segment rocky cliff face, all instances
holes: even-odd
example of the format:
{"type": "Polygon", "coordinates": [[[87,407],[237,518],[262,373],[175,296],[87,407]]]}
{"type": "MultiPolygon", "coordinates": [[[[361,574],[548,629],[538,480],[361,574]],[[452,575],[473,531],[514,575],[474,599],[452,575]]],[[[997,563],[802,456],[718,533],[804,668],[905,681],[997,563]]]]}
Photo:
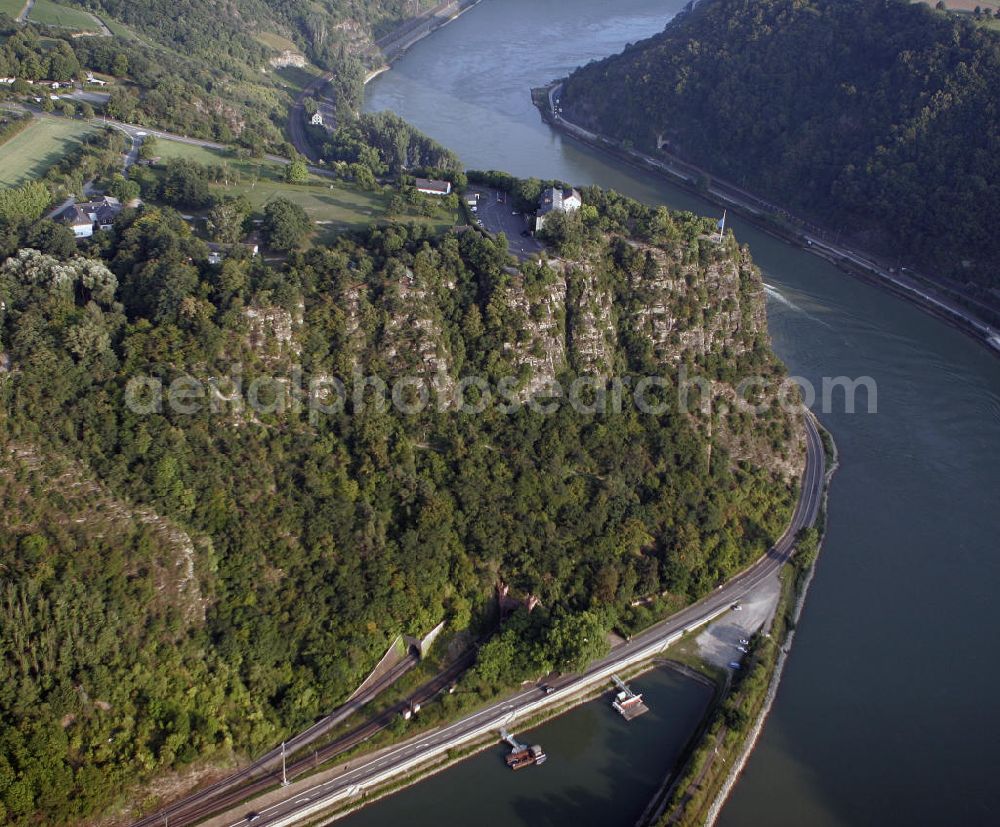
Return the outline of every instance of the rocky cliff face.
{"type": "MultiPolygon", "coordinates": [[[[779,405],[781,369],[769,352],[763,285],[748,252],[730,237],[721,243],[706,235],[693,247],[661,246],[610,235],[602,246],[574,260],[558,258],[508,271],[493,289],[487,312],[501,316],[501,357],[507,373],[518,378],[517,399],[547,394],[555,381],[578,375],[606,380],[636,370],[636,350],[647,353],[644,370],[677,382],[682,374],[691,384],[686,412],[705,435],[728,452],[732,462],[750,462],[789,480],[800,470],[805,450],[800,416],[787,405],[779,405]],[[742,390],[752,380],[752,394],[742,390]],[[760,390],[757,375],[766,383],[760,390]]],[[[424,381],[434,400],[451,399],[459,379],[474,372],[469,360],[454,353],[469,347],[447,316],[456,283],[441,275],[437,251],[418,253],[410,267],[398,264],[362,279],[351,267],[331,298],[339,318],[330,373],[347,379],[355,372],[378,375],[390,383],[403,375],[424,381]]],[[[290,365],[301,356],[310,307],[293,314],[276,307],[253,307],[247,311],[250,345],[268,367],[283,359],[290,365]]]]}
{"type": "Polygon", "coordinates": [[[680,252],[632,244],[636,251],[647,257],[648,263],[632,280],[633,288],[641,298],[641,305],[634,314],[634,324],[650,341],[658,358],[668,362],[679,363],[687,356],[697,358],[717,354],[732,358],[744,354],[758,341],[766,339],[766,320],[763,287],[746,250],[740,250],[736,259],[713,263],[701,270],[691,263],[685,264],[680,252]]]}
{"type": "Polygon", "coordinates": [[[566,318],[567,281],[561,268],[550,268],[547,272],[547,280],[540,285],[526,288],[524,278],[519,274],[512,280],[506,291],[504,299],[516,321],[517,336],[504,344],[505,353],[516,367],[516,373],[525,379],[518,398],[524,399],[545,391],[566,368],[568,361],[566,318]]]}
{"type": "Polygon", "coordinates": [[[568,334],[573,366],[578,373],[607,377],[613,372],[617,337],[616,318],[611,281],[603,277],[598,267],[589,261],[578,264],[568,266],[568,282],[567,311],[570,321],[568,334]]]}
{"type": "Polygon", "coordinates": [[[440,304],[435,295],[436,289],[448,289],[440,283],[431,267],[427,267],[421,276],[408,267],[400,271],[390,273],[385,284],[384,303],[385,318],[377,350],[392,376],[408,375],[424,380],[439,393],[447,397],[453,391],[455,383],[453,362],[447,342],[440,304]]]}
{"type": "Polygon", "coordinates": [[[288,357],[297,357],[301,352],[301,346],[298,338],[294,334],[303,324],[303,306],[297,307],[295,314],[284,308],[272,305],[248,307],[244,312],[247,323],[247,346],[266,364],[273,365],[288,357]]]}
{"type": "Polygon", "coordinates": [[[649,346],[655,359],[665,370],[682,365],[689,384],[687,413],[703,433],[728,451],[732,462],[749,462],[789,481],[801,471],[806,453],[801,413],[795,408],[796,393],[784,389],[784,376],[774,358],[754,358],[755,354],[770,353],[763,284],[746,248],[738,248],[730,238],[720,245],[710,238],[701,241],[717,248],[718,254],[699,264],[678,248],[668,249],[629,241],[621,257],[629,272],[629,285],[634,299],[627,322],[649,346]]]}

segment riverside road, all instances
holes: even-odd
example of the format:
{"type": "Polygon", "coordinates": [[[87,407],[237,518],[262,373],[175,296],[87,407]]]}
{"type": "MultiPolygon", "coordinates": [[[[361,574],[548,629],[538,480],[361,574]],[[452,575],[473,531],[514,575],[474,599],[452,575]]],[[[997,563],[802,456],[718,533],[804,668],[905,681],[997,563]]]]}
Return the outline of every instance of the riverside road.
{"type": "MultiPolygon", "coordinates": [[[[807,459],[798,502],[787,530],[766,555],[740,574],[701,600],[618,646],[606,657],[594,663],[583,673],[553,682],[556,691],[548,695],[541,693],[538,687],[531,687],[450,724],[423,734],[374,759],[336,777],[305,790],[300,787],[285,801],[261,810],[255,823],[261,827],[283,827],[304,822],[340,803],[346,803],[367,789],[408,772],[460,746],[480,739],[545,707],[562,703],[592,686],[608,680],[612,673],[652,658],[688,631],[726,612],[748,592],[787,562],[793,553],[797,535],[802,529],[815,523],[821,504],[826,466],[823,447],[814,418],[805,413],[807,459]]],[[[245,815],[233,814],[232,827],[246,824],[245,815]]]]}

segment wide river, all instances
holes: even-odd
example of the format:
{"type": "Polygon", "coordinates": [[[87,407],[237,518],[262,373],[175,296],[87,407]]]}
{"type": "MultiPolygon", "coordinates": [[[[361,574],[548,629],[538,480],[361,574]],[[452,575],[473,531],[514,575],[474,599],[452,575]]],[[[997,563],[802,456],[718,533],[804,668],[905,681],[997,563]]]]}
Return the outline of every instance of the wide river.
{"type": "MultiPolygon", "coordinates": [[[[722,825],[988,824],[1000,819],[1000,652],[1000,375],[1000,360],[968,338],[915,308],[735,219],[730,224],[740,240],[748,242],[769,286],[769,321],[775,348],[793,373],[820,384],[822,377],[871,376],[878,385],[877,413],[818,412],[837,440],[843,462],[831,493],[829,534],[774,709],[760,742],[720,819],[722,825]]],[[[644,201],[716,215],[717,208],[550,130],[531,104],[528,90],[660,30],[684,3],[679,0],[488,0],[422,42],[368,87],[368,109],[391,109],[457,152],[468,165],[613,188],[644,201]]],[[[628,767],[608,760],[616,722],[593,704],[544,727],[547,751],[571,754],[576,784],[553,761],[540,770],[505,775],[496,756],[482,756],[361,812],[357,824],[501,824],[632,827],[639,793],[626,781],[650,762],[668,760],[693,725],[699,705],[689,682],[657,675],[647,679],[677,702],[670,713],[687,724],[673,728],[651,721],[662,734],[662,751],[650,753],[647,745],[629,747],[628,767]]]]}

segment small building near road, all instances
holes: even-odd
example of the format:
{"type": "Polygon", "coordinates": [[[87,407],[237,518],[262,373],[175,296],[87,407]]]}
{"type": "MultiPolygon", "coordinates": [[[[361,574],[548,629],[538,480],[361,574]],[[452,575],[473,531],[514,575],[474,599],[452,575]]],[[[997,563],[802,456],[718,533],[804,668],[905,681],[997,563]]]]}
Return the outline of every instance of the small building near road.
{"type": "Polygon", "coordinates": [[[314,126],[323,126],[324,122],[323,115],[318,111],[312,115],[310,120],[310,124],[314,126]]]}
{"type": "Polygon", "coordinates": [[[446,196],[450,194],[452,190],[451,182],[442,180],[418,178],[415,181],[415,185],[418,191],[425,194],[439,196],[446,196]]]}
{"type": "Polygon", "coordinates": [[[122,207],[118,199],[106,195],[90,201],[73,203],[56,216],[56,220],[64,223],[72,229],[76,238],[82,238],[91,237],[95,230],[107,231],[112,228],[114,219],[121,212],[122,207]]]}
{"type": "Polygon", "coordinates": [[[568,214],[578,211],[582,206],[582,199],[580,193],[575,189],[561,189],[553,187],[545,190],[541,196],[535,222],[535,231],[542,229],[547,216],[553,213],[559,212],[568,214]]]}

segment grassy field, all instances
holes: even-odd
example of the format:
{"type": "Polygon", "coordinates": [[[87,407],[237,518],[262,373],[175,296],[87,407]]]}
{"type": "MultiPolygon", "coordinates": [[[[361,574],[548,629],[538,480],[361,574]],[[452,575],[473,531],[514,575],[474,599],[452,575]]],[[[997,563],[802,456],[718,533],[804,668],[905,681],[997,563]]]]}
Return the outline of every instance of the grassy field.
{"type": "Polygon", "coordinates": [[[59,5],[50,0],[37,0],[29,15],[29,20],[44,25],[55,26],[80,31],[98,31],[100,27],[98,21],[90,14],[80,9],[59,5]]]}
{"type": "Polygon", "coordinates": [[[24,0],[0,0],[0,14],[6,15],[15,20],[16,18],[23,8],[25,4],[24,0]]]}
{"type": "Polygon", "coordinates": [[[275,77],[281,79],[277,84],[295,92],[300,92],[322,74],[315,66],[309,64],[304,67],[287,66],[276,70],[272,70],[275,77]]]}
{"type": "Polygon", "coordinates": [[[0,147],[0,186],[17,186],[42,175],[68,152],[78,144],[81,137],[95,128],[81,121],[63,119],[46,118],[36,120],[29,126],[0,147]]]}
{"type": "MultiPolygon", "coordinates": [[[[266,203],[276,197],[282,197],[301,205],[318,227],[314,242],[325,243],[344,230],[352,230],[387,221],[386,208],[390,194],[386,192],[368,192],[348,183],[313,175],[303,186],[284,183],[282,165],[266,161],[241,160],[226,152],[159,139],[156,146],[156,154],[163,158],[186,158],[208,166],[226,163],[241,176],[239,182],[229,186],[213,185],[214,192],[245,195],[257,211],[262,209],[266,203]]],[[[429,223],[441,231],[456,224],[456,215],[441,207],[432,218],[410,215],[398,216],[396,220],[429,223]]]]}
{"type": "Polygon", "coordinates": [[[101,18],[108,28],[115,36],[128,41],[141,40],[134,32],[122,23],[106,15],[101,18]]]}
{"type": "Polygon", "coordinates": [[[273,32],[260,32],[255,36],[258,41],[278,52],[285,51],[291,51],[298,52],[299,48],[290,40],[273,32]]]}

